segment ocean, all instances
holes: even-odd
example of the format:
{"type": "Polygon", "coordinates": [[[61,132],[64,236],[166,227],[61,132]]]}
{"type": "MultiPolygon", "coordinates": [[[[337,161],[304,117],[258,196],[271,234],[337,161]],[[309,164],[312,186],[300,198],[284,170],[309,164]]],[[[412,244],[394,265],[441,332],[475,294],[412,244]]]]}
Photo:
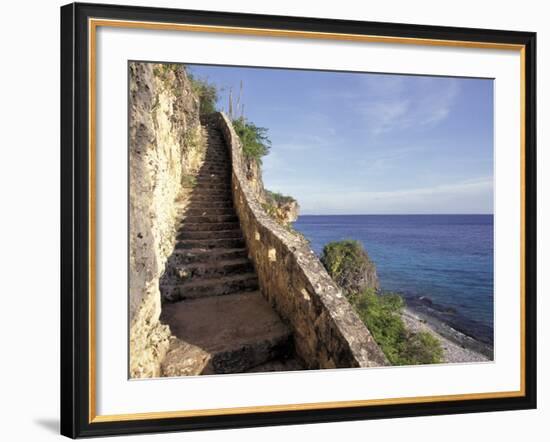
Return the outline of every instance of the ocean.
{"type": "Polygon", "coordinates": [[[493,346],[493,215],[344,215],[324,216],[302,215],[294,224],[294,228],[302,233],[310,242],[312,248],[320,256],[326,242],[353,238],[361,242],[376,265],[382,291],[400,293],[410,307],[433,316],[465,334],[488,345],[493,346]]]}

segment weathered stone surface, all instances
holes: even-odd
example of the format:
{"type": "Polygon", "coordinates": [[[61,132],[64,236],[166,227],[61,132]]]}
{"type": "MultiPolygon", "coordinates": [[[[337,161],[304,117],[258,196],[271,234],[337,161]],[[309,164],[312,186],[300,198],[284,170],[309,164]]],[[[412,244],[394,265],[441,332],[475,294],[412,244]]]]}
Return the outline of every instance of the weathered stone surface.
{"type": "MultiPolygon", "coordinates": [[[[299,205],[297,201],[290,197],[267,191],[264,193],[265,197],[266,206],[268,209],[268,214],[278,222],[283,225],[288,225],[297,220],[299,212],[299,205]]],[[[252,181],[254,181],[253,177],[252,181]]]]}
{"type": "Polygon", "coordinates": [[[299,204],[295,201],[290,201],[286,202],[278,202],[276,205],[276,212],[275,216],[278,221],[283,224],[287,225],[297,220],[299,212],[299,204]]]}
{"type": "Polygon", "coordinates": [[[172,345],[163,364],[163,374],[167,376],[233,373],[240,373],[272,360],[285,357],[292,347],[290,342],[291,336],[290,332],[259,292],[253,292],[224,296],[212,296],[198,300],[164,305],[161,320],[171,325],[172,332],[177,339],[172,345]]]}
{"type": "Polygon", "coordinates": [[[204,153],[199,117],[199,104],[182,67],[147,63],[130,63],[129,85],[130,89],[129,167],[130,181],[129,209],[130,223],[129,263],[130,353],[130,377],[145,377],[158,376],[160,372],[160,362],[168,347],[169,328],[159,323],[161,304],[158,280],[164,269],[164,265],[175,244],[175,222],[177,214],[176,199],[186,193],[185,182],[199,169],[204,153]]]}
{"type": "Polygon", "coordinates": [[[233,200],[248,249],[259,279],[262,294],[291,328],[297,356],[306,368],[367,367],[387,365],[387,360],[367,329],[305,241],[298,235],[292,233],[265,213],[261,206],[262,199],[258,198],[260,185],[253,178],[253,171],[244,159],[239,139],[226,115],[218,114],[217,122],[231,151],[233,200]]]}

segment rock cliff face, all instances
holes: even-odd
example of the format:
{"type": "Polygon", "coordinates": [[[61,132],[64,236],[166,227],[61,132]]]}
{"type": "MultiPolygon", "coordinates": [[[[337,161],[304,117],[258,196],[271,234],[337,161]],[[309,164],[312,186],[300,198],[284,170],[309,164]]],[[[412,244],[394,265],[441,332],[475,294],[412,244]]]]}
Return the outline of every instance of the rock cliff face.
{"type": "Polygon", "coordinates": [[[280,224],[285,226],[297,220],[299,212],[299,205],[297,201],[290,197],[266,190],[263,183],[261,167],[256,161],[244,158],[243,168],[247,183],[253,194],[260,203],[265,211],[280,224]]]}
{"type": "Polygon", "coordinates": [[[278,222],[283,225],[288,225],[297,220],[299,212],[299,207],[298,202],[291,197],[281,195],[277,193],[265,191],[266,211],[278,222]]]}
{"type": "Polygon", "coordinates": [[[129,147],[130,179],[129,209],[130,223],[129,260],[130,352],[130,376],[134,378],[158,376],[162,359],[167,349],[170,330],[159,322],[161,307],[161,298],[159,290],[159,279],[164,269],[166,260],[172,251],[175,243],[176,200],[185,198],[187,186],[192,180],[203,160],[204,146],[199,118],[199,101],[182,66],[150,63],[131,63],[129,67],[130,107],[129,147]]]}

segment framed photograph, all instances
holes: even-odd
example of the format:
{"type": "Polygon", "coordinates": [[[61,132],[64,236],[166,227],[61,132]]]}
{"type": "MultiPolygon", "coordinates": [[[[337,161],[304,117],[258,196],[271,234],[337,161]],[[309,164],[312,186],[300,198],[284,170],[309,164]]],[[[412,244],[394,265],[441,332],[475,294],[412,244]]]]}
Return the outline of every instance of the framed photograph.
{"type": "Polygon", "coordinates": [[[535,33],[91,4],[72,4],[61,7],[61,433],[73,437],[290,424],[536,408],[536,104],[535,85],[536,37],[535,33]]]}

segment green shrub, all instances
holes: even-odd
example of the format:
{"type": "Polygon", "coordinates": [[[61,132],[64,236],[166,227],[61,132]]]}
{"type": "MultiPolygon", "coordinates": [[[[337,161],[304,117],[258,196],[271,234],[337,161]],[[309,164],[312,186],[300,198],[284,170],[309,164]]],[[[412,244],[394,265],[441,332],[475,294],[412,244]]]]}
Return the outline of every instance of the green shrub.
{"type": "Polygon", "coordinates": [[[368,289],[360,293],[349,296],[350,302],[357,312],[390,362],[397,366],[400,360],[401,347],[406,338],[406,331],[402,320],[400,316],[400,310],[402,306],[402,299],[398,296],[379,296],[372,289],[368,289]]]}
{"type": "Polygon", "coordinates": [[[401,312],[405,304],[401,296],[394,294],[379,295],[372,289],[367,289],[359,293],[352,294],[349,298],[350,302],[357,312],[390,362],[394,365],[409,365],[438,363],[442,362],[443,351],[438,340],[427,332],[412,333],[407,330],[401,317],[401,312]]]}
{"type": "Polygon", "coordinates": [[[427,332],[421,332],[417,333],[412,333],[407,335],[407,345],[404,345],[401,354],[401,358],[407,365],[439,363],[443,361],[443,350],[439,341],[434,336],[427,332]]]}
{"type": "Polygon", "coordinates": [[[276,204],[281,204],[292,203],[296,201],[293,197],[286,195],[284,195],[278,192],[268,191],[270,190],[265,190],[266,195],[267,199],[272,201],[276,204]]]}
{"type": "Polygon", "coordinates": [[[368,287],[378,288],[378,282],[375,265],[369,258],[361,243],[354,240],[345,240],[327,243],[325,246],[321,257],[321,261],[334,281],[348,294],[358,292],[368,287]]]}
{"type": "Polygon", "coordinates": [[[200,115],[208,115],[213,113],[217,111],[216,107],[218,99],[218,90],[216,86],[210,83],[204,79],[198,79],[194,77],[188,72],[187,73],[188,77],[190,81],[192,90],[199,99],[200,105],[200,115]]]}
{"type": "Polygon", "coordinates": [[[243,118],[232,121],[235,130],[241,141],[243,149],[243,153],[246,158],[261,164],[261,158],[269,153],[271,142],[268,137],[266,128],[259,127],[243,118]]]}

